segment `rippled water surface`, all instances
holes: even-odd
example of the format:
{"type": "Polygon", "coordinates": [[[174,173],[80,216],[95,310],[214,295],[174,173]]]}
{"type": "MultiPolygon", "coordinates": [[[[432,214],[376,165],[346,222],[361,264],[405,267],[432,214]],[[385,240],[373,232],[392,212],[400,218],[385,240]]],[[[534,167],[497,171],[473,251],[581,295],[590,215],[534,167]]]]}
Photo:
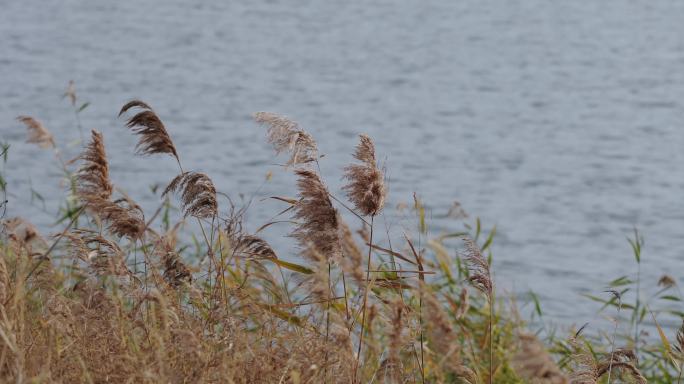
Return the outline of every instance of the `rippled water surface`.
{"type": "MultiPolygon", "coordinates": [[[[84,127],[104,131],[115,183],[152,211],[159,200],[147,186],[167,183],[175,174],[175,163],[167,158],[131,159],[135,140],[115,117],[119,107],[133,96],[150,102],[166,122],[186,167],[209,172],[219,188],[236,200],[257,193],[248,222],[254,227],[269,220],[281,205],[261,200],[262,196],[294,194],[292,179],[279,169],[261,129],[249,119],[252,111],[269,110],[292,116],[314,135],[326,156],[320,165],[333,191],[340,186],[340,167],[348,162],[358,133],[367,132],[376,139],[378,151],[387,164],[392,204],[411,201],[414,190],[427,202],[433,232],[460,229],[462,224],[445,216],[455,199],[487,225],[498,225],[494,263],[500,287],[523,293],[532,288],[540,294],[548,314],[577,322],[592,315],[596,307],[577,296],[582,292],[603,290],[605,281],[636,269],[625,236],[637,225],[646,237],[643,274],[651,282],[666,271],[681,276],[684,242],[684,2],[680,1],[418,1],[293,1],[203,2],[168,0],[141,1],[0,1],[0,133],[12,146],[7,171],[9,183],[9,215],[24,215],[48,230],[63,195],[54,193],[60,177],[51,153],[24,143],[25,129],[13,118],[26,113],[45,121],[69,157],[79,152],[72,143],[79,135],[68,102],[59,99],[69,79],[75,80],[80,97],[92,103],[81,115],[84,127]],[[31,187],[46,197],[46,213],[38,201],[29,206],[31,187]],[[273,171],[273,180],[264,184],[266,172],[273,171]]],[[[393,214],[384,220],[395,234],[414,224],[393,214]]],[[[266,236],[278,245],[286,228],[274,226],[266,236]]]]}

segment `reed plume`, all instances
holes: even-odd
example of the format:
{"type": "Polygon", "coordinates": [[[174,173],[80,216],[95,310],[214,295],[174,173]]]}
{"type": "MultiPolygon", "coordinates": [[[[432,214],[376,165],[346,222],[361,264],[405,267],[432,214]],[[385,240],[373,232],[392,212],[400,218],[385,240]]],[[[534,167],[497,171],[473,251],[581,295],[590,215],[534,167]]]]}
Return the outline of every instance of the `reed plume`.
{"type": "Polygon", "coordinates": [[[677,285],[676,281],[672,276],[665,274],[660,277],[657,283],[657,285],[664,288],[664,289],[668,289],[673,287],[677,285]]]}
{"type": "Polygon", "coordinates": [[[574,351],[571,361],[574,363],[574,367],[570,382],[572,384],[597,384],[604,375],[608,374],[615,369],[625,372],[631,376],[637,384],[646,384],[647,381],[637,367],[637,358],[633,351],[628,349],[616,349],[604,358],[597,361],[593,351],[588,348],[581,345],[577,339],[573,338],[569,342],[574,351]]]}
{"type": "Polygon", "coordinates": [[[55,144],[53,136],[48,130],[41,122],[34,118],[29,116],[20,116],[16,119],[22,123],[27,127],[28,134],[27,143],[33,143],[37,144],[42,148],[55,148],[55,144]]]}
{"type": "Polygon", "coordinates": [[[678,330],[676,334],[676,339],[677,343],[675,347],[677,349],[680,354],[684,354],[684,320],[683,318],[682,324],[678,330]]]}
{"type": "Polygon", "coordinates": [[[514,357],[512,363],[517,373],[528,382],[534,384],[568,384],[568,379],[563,375],[558,367],[546,350],[545,346],[539,341],[535,335],[523,332],[519,334],[519,339],[520,349],[514,357]]]}
{"type": "Polygon", "coordinates": [[[88,145],[80,157],[84,163],[79,170],[76,177],[78,184],[77,190],[82,199],[86,202],[93,199],[110,199],[113,191],[113,186],[109,179],[109,169],[102,134],[95,130],[91,130],[92,140],[88,145]]]}
{"type": "MultiPolygon", "coordinates": [[[[344,178],[348,180],[348,184],[343,187],[349,199],[363,216],[371,216],[366,273],[366,285],[363,298],[361,327],[363,331],[365,323],[370,278],[371,254],[373,243],[373,225],[374,217],[383,209],[386,191],[384,185],[383,174],[377,167],[374,144],[368,135],[360,135],[360,141],[353,156],[362,164],[352,164],[345,167],[344,178]]],[[[363,333],[361,333],[357,354],[360,359],[363,340],[363,333]]],[[[355,366],[355,374],[359,367],[355,366]]]]}
{"type": "Polygon", "coordinates": [[[139,100],[132,100],[123,106],[119,113],[119,117],[132,108],[137,108],[142,110],[126,121],[126,126],[136,134],[140,136],[136,149],[137,154],[148,155],[160,153],[170,154],[180,163],[176,149],[165,127],[161,120],[149,105],[139,100]]]}
{"type": "Polygon", "coordinates": [[[76,93],[75,84],[73,80],[70,80],[66,89],[62,97],[63,98],[68,98],[72,106],[76,106],[77,97],[76,93]]]}
{"type": "Polygon", "coordinates": [[[107,229],[110,233],[120,237],[127,237],[134,240],[140,238],[143,234],[146,228],[142,209],[136,203],[124,198],[113,201],[102,199],[93,199],[87,202],[87,206],[103,220],[107,223],[107,229]]]}
{"type": "Polygon", "coordinates": [[[483,256],[479,247],[470,237],[464,238],[466,260],[468,264],[468,268],[470,273],[469,280],[474,287],[482,292],[491,300],[493,291],[493,283],[491,278],[490,267],[487,259],[483,256]]]}
{"type": "Polygon", "coordinates": [[[254,114],[255,122],[268,126],[267,139],[273,146],[277,154],[284,152],[290,152],[290,158],[287,164],[289,166],[295,166],[309,163],[318,159],[318,152],[316,142],[309,133],[299,127],[297,123],[285,117],[269,112],[258,112],[254,114]]]}
{"type": "Polygon", "coordinates": [[[464,237],[466,260],[469,272],[469,280],[474,287],[485,294],[489,307],[488,319],[489,347],[489,374],[488,383],[492,384],[494,379],[494,334],[493,330],[494,310],[493,285],[491,276],[489,263],[482,253],[478,245],[469,237],[464,237]]]}
{"type": "Polygon", "coordinates": [[[463,287],[459,296],[459,304],[454,314],[456,319],[461,319],[465,317],[470,309],[469,294],[467,287],[463,287]]]}
{"type": "Polygon", "coordinates": [[[1,221],[2,226],[9,239],[16,244],[22,247],[27,247],[31,249],[35,247],[43,248],[47,247],[47,242],[40,234],[35,226],[30,222],[20,217],[13,217],[1,221]]]}
{"type": "Polygon", "coordinates": [[[676,357],[679,361],[679,371],[677,380],[677,384],[681,383],[682,376],[684,369],[684,320],[683,318],[682,323],[676,334],[676,343],[674,346],[676,353],[676,357]]]}
{"type": "Polygon", "coordinates": [[[611,353],[608,358],[603,360],[597,364],[597,374],[599,378],[608,372],[608,377],[610,380],[610,374],[612,370],[617,369],[630,375],[636,384],[647,384],[647,381],[641,372],[637,367],[638,364],[636,355],[632,349],[617,349],[611,353]]]}
{"type": "Polygon", "coordinates": [[[192,282],[192,274],[190,269],[183,261],[180,256],[176,251],[172,240],[165,236],[159,238],[157,252],[159,255],[161,260],[163,271],[163,278],[169,285],[176,288],[192,282]]]}
{"type": "Polygon", "coordinates": [[[460,366],[460,349],[456,333],[448,316],[444,311],[437,298],[423,283],[421,287],[423,295],[424,305],[426,309],[429,339],[432,345],[432,349],[439,353],[447,362],[451,361],[460,366]]]}
{"type": "Polygon", "coordinates": [[[180,190],[180,197],[185,217],[192,216],[198,218],[212,218],[217,214],[218,206],[216,195],[216,190],[212,181],[206,174],[197,172],[183,172],[172,180],[163,193],[163,196],[180,190]]]}
{"type": "Polygon", "coordinates": [[[360,135],[360,141],[353,156],[362,164],[352,164],[345,167],[345,173],[344,178],[350,182],[342,188],[346,191],[349,200],[353,203],[357,210],[366,216],[375,216],[382,210],[385,200],[386,191],[383,172],[377,168],[375,149],[372,139],[366,135],[360,135]]]}
{"type": "Polygon", "coordinates": [[[592,353],[586,348],[575,338],[571,338],[569,342],[573,350],[572,361],[574,365],[573,371],[570,378],[570,384],[597,384],[600,377],[600,374],[598,368],[598,364],[592,353]]]}
{"type": "Polygon", "coordinates": [[[311,247],[326,258],[329,262],[338,260],[341,253],[339,237],[339,225],[337,211],[332,204],[326,187],[317,173],[306,169],[299,169],[295,171],[298,178],[297,185],[299,192],[300,199],[294,206],[294,219],[298,221],[298,225],[291,234],[298,242],[301,248],[306,249],[311,247]]]}
{"type": "Polygon", "coordinates": [[[117,244],[103,237],[95,232],[84,230],[75,230],[64,235],[72,244],[71,251],[73,256],[87,263],[90,268],[97,275],[101,275],[132,276],[133,274],[128,268],[125,263],[125,254],[117,244]]]}
{"type": "Polygon", "coordinates": [[[135,240],[141,236],[145,228],[142,208],[125,197],[116,201],[111,201],[113,186],[109,178],[109,170],[103,138],[99,132],[92,130],[92,139],[79,157],[83,162],[76,176],[78,196],[88,209],[99,216],[103,221],[107,222],[109,232],[120,237],[128,237],[135,240]]]}
{"type": "Polygon", "coordinates": [[[276,253],[266,241],[255,235],[243,235],[236,239],[235,254],[239,257],[250,259],[277,259],[276,253]]]}

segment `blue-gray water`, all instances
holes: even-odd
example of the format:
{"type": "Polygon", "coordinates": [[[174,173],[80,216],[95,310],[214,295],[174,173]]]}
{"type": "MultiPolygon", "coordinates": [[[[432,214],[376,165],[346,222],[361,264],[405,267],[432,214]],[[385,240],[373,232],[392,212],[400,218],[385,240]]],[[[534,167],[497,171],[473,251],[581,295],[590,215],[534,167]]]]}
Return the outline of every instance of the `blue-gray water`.
{"type": "MultiPolygon", "coordinates": [[[[48,229],[61,196],[53,193],[60,178],[51,153],[25,143],[25,129],[13,118],[22,113],[42,119],[71,157],[79,150],[68,144],[79,137],[68,102],[59,99],[69,80],[75,80],[80,99],[93,103],[81,115],[84,127],[103,130],[116,184],[152,211],[158,202],[147,186],[167,183],[175,174],[175,163],[169,158],[131,159],[135,140],[115,117],[119,107],[134,96],[150,103],[165,121],[186,167],[207,172],[220,189],[235,199],[257,192],[268,171],[274,171],[273,180],[262,186],[248,219],[253,227],[267,221],[280,205],[259,200],[266,195],[294,195],[292,179],[279,169],[261,129],[249,119],[252,112],[264,110],[290,115],[314,135],[326,156],[320,165],[334,192],[340,186],[340,167],[349,162],[357,134],[365,131],[376,139],[378,152],[386,160],[391,190],[389,213],[398,202],[410,202],[415,190],[429,207],[433,232],[461,226],[444,216],[455,199],[471,214],[499,227],[495,249],[495,268],[499,287],[521,293],[534,288],[540,295],[547,313],[571,322],[592,319],[596,306],[578,297],[580,292],[601,292],[607,280],[636,270],[625,236],[637,225],[646,238],[643,275],[649,286],[664,272],[680,275],[684,246],[684,2],[678,0],[574,1],[277,1],[216,2],[170,1],[24,1],[0,1],[0,133],[12,145],[7,172],[10,190],[8,215],[21,215],[48,229]],[[30,185],[47,199],[48,213],[28,206],[30,185]]],[[[388,218],[394,234],[413,225],[412,221],[388,218]]],[[[274,226],[265,233],[276,245],[286,228],[274,226]]]]}

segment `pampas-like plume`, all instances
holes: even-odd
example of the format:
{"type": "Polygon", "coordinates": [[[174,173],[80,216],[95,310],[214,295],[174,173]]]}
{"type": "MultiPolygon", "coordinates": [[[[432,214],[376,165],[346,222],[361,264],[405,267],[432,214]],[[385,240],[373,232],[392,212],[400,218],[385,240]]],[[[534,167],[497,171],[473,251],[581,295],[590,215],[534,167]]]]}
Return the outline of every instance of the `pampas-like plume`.
{"type": "Polygon", "coordinates": [[[354,156],[362,164],[353,164],[345,167],[345,173],[344,178],[350,182],[343,188],[346,192],[349,199],[362,214],[368,216],[374,216],[381,211],[384,205],[386,190],[384,183],[384,177],[382,171],[377,168],[375,149],[372,139],[366,135],[360,135],[360,141],[356,148],[354,156]]]}
{"type": "Polygon", "coordinates": [[[662,275],[658,281],[658,286],[662,287],[665,289],[671,288],[677,285],[676,281],[672,276],[665,274],[666,275],[662,275]]]}
{"type": "Polygon", "coordinates": [[[647,384],[647,381],[640,371],[637,367],[637,358],[633,350],[627,349],[616,349],[607,359],[603,359],[597,366],[597,374],[599,378],[608,372],[610,378],[610,372],[613,370],[620,370],[625,372],[631,376],[636,384],[647,384]]]}
{"type": "Polygon", "coordinates": [[[80,157],[84,162],[77,174],[78,192],[82,199],[87,202],[92,199],[110,199],[113,189],[113,187],[109,179],[109,170],[102,134],[92,129],[92,140],[88,145],[80,157]]]}
{"type": "Polygon", "coordinates": [[[109,169],[102,135],[93,129],[92,134],[92,140],[79,157],[84,161],[76,177],[78,185],[77,191],[80,198],[90,211],[97,215],[103,220],[107,222],[109,232],[120,237],[125,236],[135,240],[140,237],[145,229],[145,225],[142,210],[139,206],[126,198],[115,201],[110,200],[113,191],[113,187],[109,179],[109,169]]]}
{"type": "Polygon", "coordinates": [[[299,223],[292,234],[304,250],[312,246],[315,251],[321,254],[329,261],[338,260],[341,253],[339,238],[339,225],[337,213],[330,200],[327,188],[320,179],[317,173],[310,170],[300,169],[295,172],[298,177],[297,186],[299,190],[300,199],[294,206],[295,210],[294,217],[299,223]]]}
{"type": "Polygon", "coordinates": [[[525,333],[519,334],[520,349],[513,359],[513,365],[518,375],[525,379],[532,384],[567,384],[568,380],[561,372],[556,364],[546,350],[545,346],[533,334],[525,333]]]}
{"type": "Polygon", "coordinates": [[[103,220],[107,222],[107,228],[109,232],[117,236],[121,237],[125,236],[135,240],[141,236],[146,228],[142,210],[138,205],[126,199],[121,199],[114,202],[99,198],[88,200],[87,206],[103,220]]]}
{"type": "Polygon", "coordinates": [[[179,158],[174,145],[164,125],[161,120],[149,105],[139,100],[132,100],[123,106],[118,116],[120,116],[133,108],[138,108],[142,110],[129,119],[126,123],[128,128],[141,137],[136,147],[137,153],[144,155],[160,153],[166,153],[172,155],[179,162],[179,158]]]}
{"type": "Polygon", "coordinates": [[[27,143],[33,143],[37,144],[42,148],[46,148],[55,147],[53,136],[41,122],[34,118],[29,116],[20,116],[16,118],[25,125],[28,131],[28,136],[27,143]]]}
{"type": "Polygon", "coordinates": [[[9,239],[20,246],[32,248],[34,247],[43,248],[47,248],[47,242],[40,234],[35,226],[28,221],[20,217],[14,217],[0,221],[0,223],[7,234],[9,239]]]}
{"type": "Polygon", "coordinates": [[[254,235],[241,235],[236,241],[235,252],[236,256],[249,259],[277,259],[276,253],[266,241],[254,235]]]}
{"type": "Polygon", "coordinates": [[[72,245],[71,250],[74,256],[86,262],[96,275],[102,275],[133,276],[132,272],[126,267],[124,253],[118,245],[94,232],[83,230],[74,230],[73,232],[65,234],[65,237],[69,239],[72,245]]]}
{"type": "Polygon", "coordinates": [[[479,247],[471,238],[466,237],[464,240],[465,245],[466,259],[470,273],[470,277],[469,279],[473,286],[485,294],[491,300],[493,288],[489,264],[485,257],[483,256],[479,247]]]}
{"type": "Polygon", "coordinates": [[[681,325],[676,334],[676,339],[677,343],[675,347],[678,351],[684,358],[684,320],[683,320],[681,325]]]}
{"type": "Polygon", "coordinates": [[[178,287],[184,284],[192,282],[192,275],[191,271],[183,261],[176,251],[172,240],[164,236],[160,238],[158,250],[163,268],[163,277],[166,282],[173,287],[178,287]]]}
{"type": "Polygon", "coordinates": [[[172,180],[163,193],[163,196],[180,190],[180,196],[185,216],[193,216],[199,218],[213,218],[217,213],[218,209],[218,205],[216,197],[216,190],[212,181],[206,174],[197,172],[184,172],[172,180]]]}
{"type": "Polygon", "coordinates": [[[287,164],[294,166],[301,164],[305,164],[317,160],[318,156],[318,152],[316,143],[309,133],[300,128],[297,123],[285,117],[269,112],[258,112],[254,114],[254,118],[257,123],[263,124],[269,127],[267,135],[269,143],[272,144],[277,154],[288,151],[292,154],[287,164]]]}

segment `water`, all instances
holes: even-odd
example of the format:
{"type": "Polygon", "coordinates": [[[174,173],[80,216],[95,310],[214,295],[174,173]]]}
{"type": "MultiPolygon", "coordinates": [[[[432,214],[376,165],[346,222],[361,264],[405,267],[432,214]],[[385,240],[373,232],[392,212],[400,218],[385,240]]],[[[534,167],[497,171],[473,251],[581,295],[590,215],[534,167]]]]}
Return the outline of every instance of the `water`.
{"type": "MultiPolygon", "coordinates": [[[[197,2],[169,0],[100,2],[84,1],[25,1],[0,4],[0,127],[2,139],[12,144],[7,172],[10,188],[8,215],[22,215],[48,229],[62,195],[54,193],[59,177],[51,153],[24,143],[25,129],[13,118],[22,113],[42,119],[71,157],[79,151],[68,144],[79,137],[68,102],[59,99],[69,79],[75,80],[80,97],[93,103],[82,114],[83,126],[104,131],[114,181],[151,211],[159,201],[147,186],[167,183],[176,173],[174,162],[170,158],[131,159],[135,140],[115,117],[119,107],[135,96],[152,104],[168,126],[186,167],[207,172],[232,199],[257,194],[249,219],[252,227],[266,222],[281,204],[260,199],[272,195],[293,195],[292,178],[280,170],[264,138],[264,131],[250,120],[250,113],[264,109],[293,117],[312,133],[327,156],[320,165],[333,191],[340,187],[340,167],[348,162],[358,133],[367,132],[376,139],[378,151],[386,161],[391,188],[390,205],[411,201],[414,190],[427,202],[433,232],[461,228],[459,223],[444,216],[455,199],[487,225],[498,224],[494,263],[500,288],[523,294],[530,288],[538,292],[549,316],[568,322],[592,319],[597,306],[578,297],[581,292],[602,292],[606,280],[636,271],[625,236],[637,225],[647,239],[642,276],[650,287],[663,272],[678,275],[684,252],[684,173],[684,1],[592,1],[356,1],[334,2],[301,1],[197,2]],[[46,212],[38,201],[28,207],[31,187],[46,197],[46,212]],[[273,180],[264,184],[266,172],[273,171],[273,180]]],[[[412,220],[391,215],[387,220],[393,234],[415,226],[412,220]]],[[[277,245],[287,228],[274,226],[265,235],[277,245]]]]}

